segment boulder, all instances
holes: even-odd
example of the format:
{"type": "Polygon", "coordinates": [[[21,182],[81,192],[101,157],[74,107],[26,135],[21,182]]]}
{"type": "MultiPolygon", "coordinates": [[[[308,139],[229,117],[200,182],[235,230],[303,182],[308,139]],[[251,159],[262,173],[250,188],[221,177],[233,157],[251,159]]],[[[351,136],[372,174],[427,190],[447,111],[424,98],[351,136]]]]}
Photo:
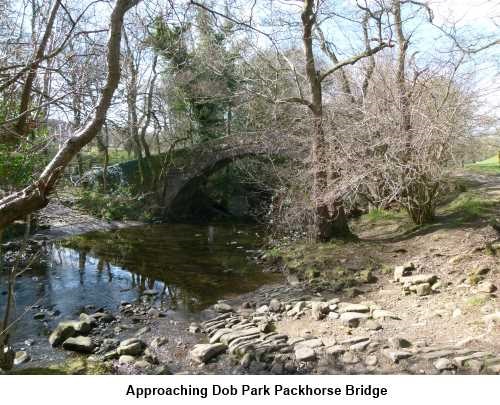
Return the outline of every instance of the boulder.
{"type": "Polygon", "coordinates": [[[129,365],[134,363],[135,362],[135,358],[133,356],[127,355],[124,355],[120,356],[118,361],[120,365],[129,365]]]}
{"type": "Polygon", "coordinates": [[[388,319],[392,319],[399,320],[400,318],[392,312],[390,311],[379,309],[375,309],[372,313],[372,317],[377,320],[380,319],[384,320],[388,319]]]}
{"type": "Polygon", "coordinates": [[[212,344],[198,344],[194,346],[190,353],[191,358],[195,361],[199,363],[205,363],[224,352],[227,350],[227,345],[222,343],[216,343],[212,344]]]}
{"type": "Polygon", "coordinates": [[[125,340],[121,342],[117,350],[118,355],[126,355],[137,356],[142,354],[146,346],[142,340],[135,338],[131,338],[125,340]]]}
{"type": "Polygon", "coordinates": [[[78,336],[76,337],[71,337],[65,340],[62,345],[65,350],[68,350],[83,353],[88,353],[88,354],[92,353],[96,346],[90,337],[82,336],[78,336]]]}
{"type": "Polygon", "coordinates": [[[292,309],[288,311],[287,315],[289,316],[293,316],[298,314],[299,313],[306,307],[306,303],[303,301],[299,301],[294,305],[292,309]]]}
{"type": "Polygon", "coordinates": [[[317,357],[313,349],[309,347],[302,345],[297,345],[295,348],[295,356],[297,361],[308,361],[313,360],[317,357]]]}
{"type": "Polygon", "coordinates": [[[88,333],[92,328],[91,323],[84,321],[65,321],[59,323],[49,337],[49,341],[52,346],[58,346],[64,342],[67,339],[74,336],[88,333]]]}
{"type": "Polygon", "coordinates": [[[442,371],[443,370],[449,370],[454,368],[454,365],[451,360],[450,360],[446,358],[439,358],[433,363],[435,368],[438,370],[442,371]]]}

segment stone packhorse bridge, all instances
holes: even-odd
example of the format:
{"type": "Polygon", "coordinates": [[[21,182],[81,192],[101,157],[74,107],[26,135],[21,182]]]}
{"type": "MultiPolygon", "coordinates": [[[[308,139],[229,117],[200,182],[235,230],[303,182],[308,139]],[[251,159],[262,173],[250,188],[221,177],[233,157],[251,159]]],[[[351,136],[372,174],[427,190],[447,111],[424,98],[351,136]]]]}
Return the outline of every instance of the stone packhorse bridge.
{"type": "MultiPolygon", "coordinates": [[[[155,190],[162,198],[162,206],[166,214],[177,198],[185,190],[195,187],[207,177],[234,161],[250,156],[269,155],[269,156],[286,155],[286,151],[291,149],[287,140],[278,136],[248,134],[248,137],[238,136],[227,136],[196,145],[190,148],[177,149],[169,153],[154,156],[143,166],[147,177],[151,177],[151,166],[158,172],[162,172],[161,181],[155,185],[155,190]]],[[[108,181],[132,185],[140,184],[139,164],[137,160],[132,160],[108,167],[108,181]]],[[[102,176],[102,169],[98,169],[86,175],[95,178],[102,176]]]]}

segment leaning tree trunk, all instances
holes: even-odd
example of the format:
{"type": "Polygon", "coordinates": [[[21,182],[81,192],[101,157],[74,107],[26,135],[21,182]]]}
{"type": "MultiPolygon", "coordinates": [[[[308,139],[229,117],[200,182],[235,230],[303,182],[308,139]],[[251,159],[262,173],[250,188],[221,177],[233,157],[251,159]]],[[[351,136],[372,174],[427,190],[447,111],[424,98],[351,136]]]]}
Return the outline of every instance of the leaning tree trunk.
{"type": "Polygon", "coordinates": [[[67,166],[82,148],[94,139],[101,129],[105,121],[107,112],[111,104],[112,98],[120,80],[120,53],[121,37],[124,14],[141,0],[117,0],[111,15],[110,30],[107,46],[107,79],[94,113],[93,117],[88,124],[67,140],[52,160],[45,168],[36,181],[19,192],[10,195],[0,200],[0,229],[4,228],[15,220],[23,217],[47,205],[49,200],[49,196],[59,178],[67,166]]]}

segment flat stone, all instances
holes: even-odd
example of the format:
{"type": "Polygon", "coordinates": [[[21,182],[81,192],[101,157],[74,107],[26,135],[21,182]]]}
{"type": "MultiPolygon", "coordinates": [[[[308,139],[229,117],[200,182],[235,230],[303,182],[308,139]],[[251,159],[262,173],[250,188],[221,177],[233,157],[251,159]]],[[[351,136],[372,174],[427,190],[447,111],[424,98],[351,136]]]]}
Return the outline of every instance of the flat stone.
{"type": "Polygon", "coordinates": [[[233,307],[228,304],[224,303],[218,303],[214,305],[214,310],[220,313],[228,313],[233,311],[233,307]]]}
{"type": "Polygon", "coordinates": [[[296,345],[295,348],[295,356],[297,361],[308,361],[313,360],[317,357],[313,349],[309,347],[302,345],[296,345]]]}
{"type": "Polygon", "coordinates": [[[127,339],[121,342],[117,350],[118,355],[126,355],[137,356],[143,353],[146,346],[144,342],[139,339],[135,338],[130,338],[132,339],[127,339]]]}
{"type": "Polygon", "coordinates": [[[467,356],[463,356],[455,357],[453,360],[454,364],[458,366],[459,367],[463,367],[465,363],[469,360],[482,358],[486,357],[491,353],[485,352],[477,352],[467,356]]]}
{"type": "Polygon", "coordinates": [[[149,362],[148,362],[144,360],[139,360],[134,363],[134,367],[141,369],[146,369],[152,366],[151,365],[149,362]]]}
{"type": "Polygon", "coordinates": [[[133,364],[135,361],[135,357],[128,355],[123,355],[121,356],[120,356],[118,361],[120,365],[126,365],[133,364]]]}
{"type": "Polygon", "coordinates": [[[429,284],[429,286],[433,284],[437,281],[438,277],[436,275],[432,274],[419,274],[417,275],[409,276],[400,278],[399,281],[404,284],[407,285],[415,285],[427,283],[429,284]]]}
{"type": "Polygon", "coordinates": [[[448,359],[443,357],[442,357],[440,358],[439,358],[433,363],[435,368],[438,370],[442,371],[443,370],[450,370],[454,368],[453,362],[448,359]]]}
{"type": "Polygon", "coordinates": [[[358,326],[360,321],[369,318],[369,314],[364,313],[352,312],[345,312],[340,315],[340,320],[346,325],[350,327],[356,327],[358,326]]]}
{"type": "Polygon", "coordinates": [[[224,328],[222,329],[216,330],[214,334],[210,337],[209,342],[209,343],[213,343],[211,344],[218,342],[223,335],[228,334],[233,332],[233,330],[228,328],[224,328]]]}
{"type": "Polygon", "coordinates": [[[349,350],[354,351],[364,351],[367,347],[369,345],[369,341],[361,341],[363,342],[356,343],[350,346],[349,349],[349,350]]]}
{"type": "Polygon", "coordinates": [[[261,314],[269,312],[269,308],[268,305],[263,305],[261,306],[256,309],[256,313],[261,314]]]}
{"type": "Polygon", "coordinates": [[[369,319],[365,322],[364,327],[364,328],[370,331],[376,331],[382,329],[382,326],[376,321],[369,319]]]}
{"type": "Polygon", "coordinates": [[[320,338],[316,338],[314,339],[310,339],[302,341],[295,346],[301,345],[299,346],[305,346],[313,349],[316,348],[320,347],[324,345],[323,342],[320,338]]]}
{"type": "Polygon", "coordinates": [[[68,350],[83,353],[92,353],[95,348],[95,344],[90,337],[79,336],[77,337],[71,337],[65,340],[62,345],[65,350],[68,350]]]}
{"type": "Polygon", "coordinates": [[[361,342],[369,341],[371,337],[367,336],[356,336],[351,338],[338,342],[340,343],[338,344],[345,345],[350,345],[355,344],[361,342]]]}
{"type": "Polygon", "coordinates": [[[222,343],[216,343],[214,344],[198,344],[194,346],[190,353],[191,358],[195,361],[201,363],[205,363],[215,357],[219,355],[227,350],[227,345],[222,343]]]}
{"type": "Polygon", "coordinates": [[[330,320],[336,320],[340,318],[340,314],[336,312],[331,311],[331,312],[328,313],[327,318],[330,320]]]}
{"type": "Polygon", "coordinates": [[[390,311],[386,310],[379,309],[375,309],[372,313],[372,317],[377,320],[379,319],[383,320],[388,319],[393,319],[398,320],[400,319],[397,315],[390,311]]]}
{"type": "Polygon", "coordinates": [[[350,352],[345,352],[340,358],[343,363],[348,364],[355,364],[359,362],[361,360],[354,353],[350,352]]]}
{"type": "Polygon", "coordinates": [[[344,346],[340,345],[335,345],[326,348],[326,353],[330,355],[336,355],[343,354],[345,351],[346,353],[346,348],[344,346]]]}
{"type": "Polygon", "coordinates": [[[446,349],[442,350],[438,350],[434,352],[430,352],[423,355],[422,357],[428,360],[432,360],[440,358],[451,355],[452,355],[456,352],[453,350],[449,350],[446,349]]]}
{"type": "Polygon", "coordinates": [[[366,313],[370,312],[370,308],[366,305],[362,304],[342,303],[339,306],[338,312],[342,314],[343,313],[353,312],[360,313],[366,313]]]}
{"type": "Polygon", "coordinates": [[[390,360],[395,363],[398,363],[400,360],[408,358],[412,356],[412,353],[408,351],[400,350],[399,351],[383,350],[382,352],[386,358],[387,357],[390,360]]]}
{"type": "Polygon", "coordinates": [[[228,344],[233,340],[234,340],[241,337],[255,335],[259,335],[261,331],[260,332],[259,328],[252,327],[252,328],[241,330],[235,331],[228,334],[224,334],[220,339],[221,342],[227,345],[228,344]]]}

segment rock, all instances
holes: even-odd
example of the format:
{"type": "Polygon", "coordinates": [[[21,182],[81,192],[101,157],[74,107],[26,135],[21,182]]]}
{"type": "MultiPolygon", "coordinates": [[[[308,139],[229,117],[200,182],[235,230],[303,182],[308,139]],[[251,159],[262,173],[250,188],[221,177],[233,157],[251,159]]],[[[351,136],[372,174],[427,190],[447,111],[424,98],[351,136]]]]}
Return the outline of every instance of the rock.
{"type": "Polygon", "coordinates": [[[272,312],[276,313],[281,312],[282,308],[282,305],[280,301],[276,299],[272,299],[270,302],[269,307],[269,311],[272,312]]]}
{"type": "Polygon", "coordinates": [[[478,285],[478,290],[479,292],[490,293],[495,292],[497,288],[494,284],[488,281],[484,281],[478,285]]]}
{"type": "Polygon", "coordinates": [[[97,322],[108,323],[113,322],[116,318],[111,314],[104,312],[97,312],[89,316],[92,318],[96,320],[97,322]]]}
{"type": "Polygon", "coordinates": [[[365,359],[365,365],[370,366],[376,366],[378,362],[378,359],[376,355],[368,355],[365,359]]]}
{"type": "Polygon", "coordinates": [[[327,303],[321,302],[312,302],[311,308],[311,312],[312,318],[316,320],[320,320],[324,318],[325,316],[329,311],[329,306],[327,303]]]}
{"type": "Polygon", "coordinates": [[[39,312],[37,313],[32,317],[36,320],[44,320],[46,316],[47,315],[43,312],[39,312]]]}
{"type": "Polygon", "coordinates": [[[309,347],[301,345],[296,345],[295,348],[295,356],[297,361],[308,361],[313,360],[317,357],[313,349],[309,347]]]}
{"type": "Polygon", "coordinates": [[[392,312],[390,311],[378,309],[374,309],[372,313],[372,317],[377,320],[380,319],[384,320],[387,319],[392,319],[399,320],[400,318],[392,312]]]}
{"type": "Polygon", "coordinates": [[[158,295],[158,291],[152,289],[148,289],[143,291],[142,295],[149,296],[154,296],[158,295]]]}
{"type": "Polygon", "coordinates": [[[256,313],[261,314],[263,314],[269,312],[269,308],[268,305],[263,305],[261,306],[256,309],[256,313]]]}
{"type": "Polygon", "coordinates": [[[329,320],[334,320],[339,319],[340,315],[339,313],[335,312],[329,312],[328,316],[327,316],[329,320]]]}
{"type": "Polygon", "coordinates": [[[14,360],[14,364],[15,366],[28,362],[30,359],[30,355],[25,351],[17,351],[15,354],[14,360]]]}
{"type": "Polygon", "coordinates": [[[382,329],[382,326],[376,321],[369,319],[365,322],[364,326],[367,330],[372,331],[376,331],[382,329]]]}
{"type": "Polygon", "coordinates": [[[412,346],[411,342],[403,338],[399,337],[392,337],[388,339],[388,341],[391,347],[395,349],[408,348],[412,346]]]}
{"type": "Polygon", "coordinates": [[[425,296],[431,294],[432,291],[429,283],[423,283],[421,284],[417,284],[415,290],[416,294],[419,296],[425,296]]]}
{"type": "Polygon", "coordinates": [[[134,357],[130,355],[121,355],[118,361],[120,365],[127,365],[131,364],[135,362],[135,357],[134,357]]]}
{"type": "Polygon", "coordinates": [[[415,269],[415,267],[413,263],[407,263],[405,264],[400,266],[396,266],[394,269],[394,280],[399,282],[402,277],[411,275],[411,274],[415,269]]]}
{"type": "Polygon", "coordinates": [[[240,362],[240,365],[245,369],[249,367],[254,358],[253,354],[251,353],[246,353],[242,358],[240,362]]]}
{"type": "Polygon", "coordinates": [[[362,341],[354,344],[349,347],[349,350],[357,352],[364,351],[370,343],[369,340],[365,340],[367,341],[362,341]]]}
{"type": "Polygon", "coordinates": [[[408,351],[402,350],[398,351],[384,350],[382,352],[386,358],[387,357],[390,360],[395,363],[398,363],[400,360],[408,358],[412,356],[412,353],[408,351]]]}
{"type": "Polygon", "coordinates": [[[232,312],[233,310],[232,306],[228,305],[230,304],[222,303],[218,303],[214,305],[214,310],[220,313],[225,313],[232,312]]]}
{"type": "Polygon", "coordinates": [[[302,311],[306,306],[306,303],[303,301],[298,301],[294,306],[287,314],[288,316],[292,316],[296,315],[302,311]]]}
{"type": "Polygon", "coordinates": [[[158,348],[168,343],[168,339],[165,337],[155,337],[151,343],[151,347],[156,348],[158,348]]]}
{"type": "Polygon", "coordinates": [[[146,346],[142,340],[135,338],[130,338],[132,339],[127,339],[121,342],[119,347],[117,348],[117,352],[119,356],[126,355],[137,356],[142,354],[146,346]]]}
{"type": "Polygon", "coordinates": [[[452,318],[457,318],[461,316],[462,316],[462,312],[460,308],[455,308],[452,313],[452,318]]]}
{"type": "Polygon", "coordinates": [[[147,347],[144,351],[144,355],[143,356],[144,360],[151,364],[158,365],[159,363],[159,361],[156,355],[148,348],[147,347]]]}
{"type": "Polygon", "coordinates": [[[64,342],[67,338],[80,334],[84,334],[88,333],[92,329],[91,324],[85,321],[66,321],[58,323],[58,325],[49,337],[49,341],[52,346],[58,346],[64,342]]]}
{"type": "Polygon", "coordinates": [[[139,369],[146,369],[151,367],[151,364],[145,360],[139,360],[134,363],[134,367],[138,368],[139,369]]]}
{"type": "Polygon", "coordinates": [[[227,345],[222,343],[215,343],[213,344],[198,344],[194,346],[190,353],[191,358],[195,361],[201,363],[205,363],[211,359],[226,351],[227,349],[227,345]]]}
{"type": "Polygon", "coordinates": [[[319,338],[316,338],[312,339],[304,340],[296,344],[296,348],[298,346],[305,346],[313,349],[316,348],[323,346],[323,341],[319,338]]]}
{"type": "Polygon", "coordinates": [[[199,325],[195,323],[191,323],[189,327],[188,331],[193,334],[200,333],[201,331],[201,329],[199,325]]]}
{"type": "Polygon", "coordinates": [[[68,350],[83,353],[92,353],[96,346],[90,337],[80,336],[76,337],[71,337],[65,340],[62,345],[65,350],[68,350]]]}
{"type": "Polygon", "coordinates": [[[145,334],[149,332],[152,329],[148,326],[146,326],[141,328],[136,332],[136,336],[140,336],[145,334]]]}
{"type": "Polygon", "coordinates": [[[370,308],[367,305],[361,304],[341,303],[339,306],[338,312],[342,314],[343,313],[351,312],[362,313],[366,313],[370,312],[370,308]]]}
{"type": "Polygon", "coordinates": [[[329,355],[335,356],[341,354],[343,354],[346,350],[344,346],[340,345],[334,345],[326,348],[326,353],[329,355]]]}
{"type": "Polygon", "coordinates": [[[369,314],[360,313],[354,312],[345,312],[347,313],[342,313],[340,316],[340,321],[341,319],[342,323],[350,327],[356,327],[358,326],[360,321],[369,318],[369,314]]]}
{"type": "Polygon", "coordinates": [[[433,363],[436,369],[441,371],[444,370],[450,370],[454,368],[454,366],[452,362],[448,359],[443,357],[438,359],[433,363]]]}
{"type": "Polygon", "coordinates": [[[274,375],[280,375],[284,373],[284,367],[283,363],[279,362],[274,364],[273,364],[271,368],[270,373],[274,375]]]}
{"type": "Polygon", "coordinates": [[[437,292],[442,288],[442,284],[441,281],[438,281],[433,284],[432,283],[431,289],[432,291],[437,292]]]}
{"type": "Polygon", "coordinates": [[[427,283],[429,286],[433,284],[437,281],[438,277],[436,275],[432,274],[418,274],[418,275],[403,277],[399,279],[400,282],[405,285],[415,285],[427,283]]]}
{"type": "Polygon", "coordinates": [[[158,367],[157,367],[154,372],[155,375],[172,375],[172,373],[170,369],[167,365],[162,365],[158,367]]]}
{"type": "Polygon", "coordinates": [[[355,364],[359,362],[360,361],[358,357],[354,353],[350,352],[345,352],[341,357],[341,361],[346,364],[355,364]]]}

